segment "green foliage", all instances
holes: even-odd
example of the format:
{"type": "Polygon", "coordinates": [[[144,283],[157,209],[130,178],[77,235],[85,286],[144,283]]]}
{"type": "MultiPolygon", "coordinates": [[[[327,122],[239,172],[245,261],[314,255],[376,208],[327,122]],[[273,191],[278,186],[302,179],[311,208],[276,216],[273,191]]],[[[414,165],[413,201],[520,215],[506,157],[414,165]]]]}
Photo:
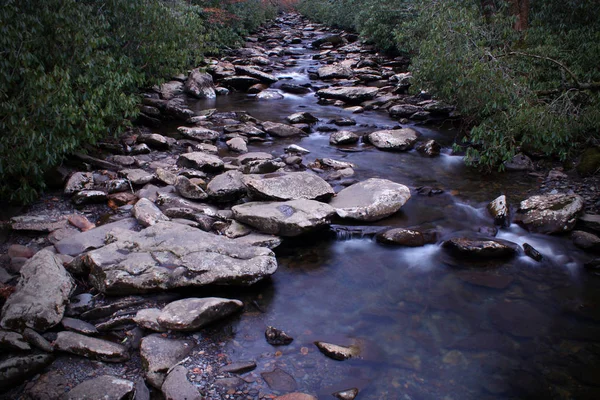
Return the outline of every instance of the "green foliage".
{"type": "Polygon", "coordinates": [[[252,29],[270,15],[266,8],[257,7],[257,0],[232,5],[239,25],[211,26],[203,7],[178,0],[107,0],[100,2],[92,0],[4,0],[0,12],[0,181],[0,198],[21,203],[32,202],[44,187],[44,172],[60,163],[65,155],[104,136],[116,134],[128,125],[128,120],[137,114],[138,88],[155,84],[172,75],[198,65],[204,55],[239,40],[243,29],[252,29]]]}

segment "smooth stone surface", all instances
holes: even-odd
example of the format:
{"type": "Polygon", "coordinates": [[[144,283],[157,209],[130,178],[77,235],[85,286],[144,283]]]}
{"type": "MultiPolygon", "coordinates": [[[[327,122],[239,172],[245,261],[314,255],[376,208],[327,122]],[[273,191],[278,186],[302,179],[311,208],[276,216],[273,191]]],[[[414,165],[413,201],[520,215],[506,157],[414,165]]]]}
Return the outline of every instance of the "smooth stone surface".
{"type": "Polygon", "coordinates": [[[338,145],[353,144],[358,142],[360,137],[356,134],[354,132],[341,130],[343,131],[338,131],[331,134],[329,140],[330,144],[338,145]]]}
{"type": "Polygon", "coordinates": [[[236,137],[231,139],[226,142],[227,145],[230,150],[239,153],[244,153],[248,152],[246,141],[240,137],[236,137]]]}
{"type": "Polygon", "coordinates": [[[232,373],[241,374],[252,371],[252,370],[256,369],[257,365],[254,361],[241,361],[237,362],[234,362],[225,366],[220,368],[220,373],[232,373]]]}
{"type": "Polygon", "coordinates": [[[214,297],[208,298],[189,298],[180,300],[170,303],[163,308],[161,313],[157,319],[158,323],[163,327],[167,329],[181,331],[193,331],[226,317],[242,309],[244,304],[241,301],[214,297]]]}
{"type": "Polygon", "coordinates": [[[147,227],[152,226],[162,221],[169,221],[169,218],[165,216],[159,208],[151,201],[145,198],[142,198],[135,204],[132,211],[132,215],[136,218],[140,225],[147,227]]]}
{"type": "Polygon", "coordinates": [[[247,188],[251,198],[258,200],[274,200],[281,201],[303,199],[322,201],[328,201],[335,193],[332,187],[325,181],[317,175],[307,172],[295,172],[293,173],[275,173],[264,175],[246,175],[241,179],[247,188]]]}
{"type": "Polygon", "coordinates": [[[521,224],[528,230],[533,232],[549,234],[558,233],[563,233],[572,230],[576,223],[579,215],[583,211],[584,201],[580,195],[558,194],[550,195],[543,195],[533,196],[521,202],[518,210],[515,216],[515,221],[521,224]]]}
{"type": "Polygon", "coordinates": [[[459,237],[444,241],[442,245],[452,256],[459,258],[463,257],[466,258],[490,259],[499,258],[506,258],[514,256],[518,253],[518,245],[509,241],[496,239],[459,237]]]}
{"type": "Polygon", "coordinates": [[[40,334],[36,331],[30,328],[25,328],[23,331],[23,336],[27,342],[36,348],[48,353],[53,353],[54,349],[53,345],[40,334]]]}
{"type": "Polygon", "coordinates": [[[360,349],[356,346],[351,346],[347,347],[319,341],[315,342],[315,344],[320,351],[326,356],[335,360],[341,361],[360,356],[360,349]]]}
{"type": "Polygon", "coordinates": [[[343,101],[355,103],[373,99],[378,93],[379,89],[375,87],[356,86],[354,87],[335,87],[323,89],[317,91],[317,96],[327,99],[341,100],[343,101]]]}
{"type": "Polygon", "coordinates": [[[123,400],[123,399],[133,395],[134,389],[134,383],[128,380],[108,375],[104,375],[90,379],[76,386],[64,396],[64,400],[123,400]]]}
{"type": "Polygon", "coordinates": [[[333,79],[344,79],[351,78],[354,74],[353,70],[345,65],[339,64],[335,64],[331,65],[327,65],[323,66],[318,69],[317,74],[319,78],[324,80],[333,79]]]}
{"type": "Polygon", "coordinates": [[[402,128],[404,129],[390,130],[383,130],[374,132],[368,135],[369,142],[379,149],[385,150],[402,151],[411,150],[421,134],[410,128],[402,128]]]}
{"type": "Polygon", "coordinates": [[[88,335],[95,335],[99,333],[95,326],[87,322],[77,319],[66,317],[62,319],[61,323],[64,328],[70,331],[73,331],[81,334],[88,335]]]}
{"type": "Polygon", "coordinates": [[[189,153],[181,154],[178,159],[177,164],[180,167],[196,169],[202,171],[212,172],[216,172],[221,171],[224,167],[224,162],[218,157],[214,155],[201,152],[193,152],[189,153]]]}
{"type": "Polygon", "coordinates": [[[21,330],[27,327],[40,331],[44,331],[58,324],[63,317],[66,305],[75,285],[73,280],[63,266],[59,257],[47,250],[42,250],[26,262],[20,272],[21,277],[15,291],[7,300],[2,310],[0,327],[11,330],[21,330]]]}
{"type": "Polygon", "coordinates": [[[90,282],[103,293],[138,293],[212,284],[225,285],[250,285],[274,273],[277,268],[277,262],[272,251],[262,247],[244,246],[227,238],[204,232],[198,229],[170,222],[161,222],[138,233],[123,231],[114,234],[111,244],[88,253],[84,261],[90,269],[90,282]]]}
{"type": "Polygon", "coordinates": [[[298,136],[306,134],[300,129],[291,125],[266,121],[262,125],[266,132],[272,136],[284,138],[285,137],[298,136]]]}
{"type": "Polygon", "coordinates": [[[329,204],[335,208],[338,215],[342,218],[347,218],[362,221],[376,221],[387,217],[397,212],[411,197],[408,187],[388,180],[376,178],[373,178],[357,183],[344,189],[337,194],[329,204]]]}
{"type": "Polygon", "coordinates": [[[44,354],[42,355],[31,355],[14,357],[3,360],[0,364],[0,390],[4,390],[12,388],[19,384],[23,381],[40,372],[54,360],[54,356],[44,354]]]}
{"type": "Polygon", "coordinates": [[[250,234],[240,237],[235,238],[234,240],[239,243],[246,245],[262,247],[266,247],[270,249],[273,249],[279,246],[282,242],[282,238],[272,235],[265,234],[254,232],[250,233],[250,234]]]}
{"type": "Polygon", "coordinates": [[[88,337],[74,332],[63,331],[58,333],[57,338],[54,343],[56,350],[66,352],[85,357],[99,360],[105,362],[121,362],[129,360],[129,354],[124,346],[119,344],[100,339],[88,337]]]}
{"type": "Polygon", "coordinates": [[[189,355],[193,348],[193,344],[191,341],[170,339],[164,338],[158,334],[152,334],[142,339],[140,347],[140,352],[142,364],[147,382],[152,386],[158,389],[162,386],[169,369],[189,355]]]}
{"type": "Polygon", "coordinates": [[[261,373],[261,375],[270,388],[274,390],[281,391],[292,391],[297,388],[297,384],[294,378],[289,373],[279,368],[277,368],[270,372],[265,372],[261,373]]]}
{"type": "Polygon", "coordinates": [[[207,185],[207,192],[209,196],[217,201],[221,202],[234,201],[246,195],[247,191],[242,179],[244,175],[238,171],[228,171],[213,178],[207,185]]]}
{"type": "Polygon", "coordinates": [[[232,207],[234,218],[240,222],[247,224],[264,233],[285,236],[296,236],[322,228],[328,225],[335,211],[330,205],[312,200],[303,200],[293,200],[285,202],[252,202],[232,207]]]}
{"type": "Polygon", "coordinates": [[[176,366],[167,376],[161,388],[161,390],[165,398],[169,400],[202,400],[203,398],[195,385],[190,382],[187,377],[187,369],[182,366],[176,366]]]}
{"type": "Polygon", "coordinates": [[[64,254],[72,256],[76,256],[84,252],[104,246],[106,237],[113,229],[122,229],[131,230],[135,229],[138,225],[135,219],[131,218],[126,218],[126,219],[96,227],[88,231],[79,233],[62,240],[54,245],[57,250],[60,254],[64,254]]]}

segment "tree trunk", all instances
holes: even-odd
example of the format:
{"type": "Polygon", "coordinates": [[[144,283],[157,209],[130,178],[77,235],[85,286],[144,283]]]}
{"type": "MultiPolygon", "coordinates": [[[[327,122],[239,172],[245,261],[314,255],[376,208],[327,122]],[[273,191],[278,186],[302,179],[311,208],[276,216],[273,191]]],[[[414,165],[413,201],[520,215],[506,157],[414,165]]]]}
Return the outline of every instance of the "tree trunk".
{"type": "Polygon", "coordinates": [[[530,5],[530,0],[510,0],[511,6],[511,10],[512,14],[516,16],[516,19],[514,27],[515,31],[523,31],[527,29],[528,25],[530,5]]]}

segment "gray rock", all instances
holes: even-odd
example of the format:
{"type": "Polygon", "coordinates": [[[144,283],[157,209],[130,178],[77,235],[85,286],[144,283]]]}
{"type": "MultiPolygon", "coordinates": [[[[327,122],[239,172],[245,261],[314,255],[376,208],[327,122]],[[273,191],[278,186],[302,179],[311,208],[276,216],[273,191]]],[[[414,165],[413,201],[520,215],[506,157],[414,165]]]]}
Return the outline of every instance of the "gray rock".
{"type": "Polygon", "coordinates": [[[69,378],[59,371],[53,370],[42,374],[36,379],[25,385],[23,392],[22,400],[61,400],[65,393],[65,389],[70,386],[69,378]]]}
{"type": "Polygon", "coordinates": [[[169,100],[183,93],[184,84],[179,81],[174,80],[162,84],[159,91],[161,95],[162,99],[169,100]]]}
{"type": "Polygon", "coordinates": [[[597,233],[600,233],[600,215],[592,214],[584,214],[579,217],[578,221],[581,223],[584,228],[593,231],[597,233]]]}
{"type": "Polygon", "coordinates": [[[207,298],[189,298],[180,300],[170,303],[163,308],[157,320],[161,326],[167,329],[179,331],[193,331],[212,323],[217,320],[224,318],[238,311],[243,308],[243,303],[238,300],[234,300],[212,297],[207,298]]]}
{"type": "Polygon", "coordinates": [[[7,300],[2,310],[2,317],[0,324],[2,328],[13,330],[21,330],[27,327],[40,331],[44,331],[58,324],[63,317],[66,305],[74,287],[74,281],[64,268],[60,259],[54,254],[47,250],[42,250],[27,262],[20,271],[21,278],[15,292],[7,300]]]}
{"type": "Polygon", "coordinates": [[[152,226],[159,222],[169,220],[155,204],[146,198],[142,198],[135,204],[132,210],[132,214],[136,219],[141,226],[147,227],[152,226]]]}
{"type": "Polygon", "coordinates": [[[161,150],[166,150],[170,148],[172,142],[174,142],[173,138],[168,138],[159,134],[140,134],[137,139],[138,143],[144,143],[153,148],[161,150]]]}
{"type": "Polygon", "coordinates": [[[422,144],[417,147],[417,151],[421,153],[430,157],[435,157],[440,155],[441,147],[435,140],[430,140],[422,144]]]}
{"type": "Polygon", "coordinates": [[[309,124],[313,123],[318,122],[318,118],[307,112],[298,112],[286,117],[286,121],[291,124],[309,124]]]}
{"type": "Polygon", "coordinates": [[[311,90],[307,87],[306,87],[299,85],[287,83],[283,83],[280,87],[281,90],[288,93],[299,94],[306,94],[311,92],[311,90]]]}
{"type": "Polygon", "coordinates": [[[197,69],[193,69],[190,73],[185,83],[183,90],[185,93],[200,99],[207,98],[211,99],[216,97],[213,80],[212,76],[210,74],[201,72],[197,69]]]}
{"type": "Polygon", "coordinates": [[[329,205],[312,200],[301,199],[284,202],[252,202],[232,207],[235,219],[241,222],[251,226],[264,233],[274,234],[284,236],[295,236],[314,231],[329,225],[331,218],[335,213],[335,210],[329,205]]]}
{"type": "Polygon", "coordinates": [[[398,151],[404,151],[412,149],[420,135],[421,134],[410,128],[402,128],[404,129],[392,130],[383,130],[374,132],[368,135],[369,142],[379,149],[398,151]]]}
{"type": "Polygon", "coordinates": [[[252,137],[260,137],[265,136],[266,133],[262,130],[258,128],[255,124],[251,123],[242,123],[244,124],[229,125],[224,127],[224,132],[229,134],[232,133],[236,133],[252,137]]]}
{"type": "Polygon", "coordinates": [[[353,400],[358,396],[359,392],[360,391],[356,388],[350,388],[352,389],[348,389],[336,392],[332,394],[335,397],[341,400],[353,400]]]}
{"type": "Polygon", "coordinates": [[[256,99],[259,100],[280,100],[284,98],[284,95],[277,90],[273,89],[267,89],[263,91],[262,91],[256,95],[256,99]]]}
{"type": "Polygon", "coordinates": [[[351,358],[355,358],[360,356],[360,348],[354,345],[347,347],[319,341],[315,342],[315,344],[320,351],[327,356],[333,359],[341,361],[351,358]]]}
{"type": "Polygon", "coordinates": [[[248,162],[257,161],[262,161],[271,160],[274,158],[271,154],[263,152],[251,152],[246,154],[238,156],[236,160],[237,165],[244,165],[250,163],[248,162]]]}
{"type": "Polygon", "coordinates": [[[277,236],[258,233],[254,232],[249,234],[241,237],[236,238],[233,240],[243,245],[246,245],[262,247],[266,247],[270,249],[273,249],[277,247],[282,243],[282,239],[277,236]]]}
{"type": "Polygon", "coordinates": [[[64,228],[68,225],[67,216],[63,215],[56,216],[54,215],[36,215],[29,214],[13,217],[10,219],[10,223],[12,230],[19,231],[30,231],[34,232],[47,233],[55,231],[59,229],[64,228]]]}
{"type": "Polygon", "coordinates": [[[9,358],[0,362],[0,390],[7,390],[16,386],[25,380],[33,376],[41,371],[53,362],[54,358],[52,355],[45,354],[41,355],[32,355],[15,357],[9,358]]]}
{"type": "Polygon", "coordinates": [[[142,144],[138,144],[132,147],[131,150],[131,154],[134,155],[139,155],[152,153],[150,148],[147,144],[143,143],[142,144]]]}
{"type": "Polygon", "coordinates": [[[56,350],[94,359],[105,362],[122,362],[129,360],[129,355],[126,348],[119,344],[100,339],[88,337],[74,332],[63,331],[58,333],[57,337],[54,343],[56,350]]]}
{"type": "Polygon", "coordinates": [[[574,244],[578,247],[584,250],[592,252],[600,252],[600,238],[592,233],[581,231],[573,231],[571,235],[574,244]]]}
{"type": "Polygon", "coordinates": [[[208,194],[199,186],[191,182],[187,177],[183,176],[178,176],[176,182],[175,187],[177,191],[182,197],[193,200],[202,200],[207,198],[208,194]]]}
{"type": "Polygon", "coordinates": [[[213,206],[206,204],[190,201],[176,194],[168,193],[163,193],[158,196],[155,203],[163,210],[168,217],[173,218],[179,218],[194,219],[195,214],[200,214],[210,216],[212,217],[216,215],[217,209],[213,206]]]}
{"type": "Polygon", "coordinates": [[[350,168],[354,168],[358,167],[355,164],[347,162],[332,159],[328,158],[320,158],[315,161],[318,163],[320,169],[324,169],[327,170],[331,169],[338,170],[342,170],[350,168]]]}
{"type": "Polygon", "coordinates": [[[352,69],[344,65],[340,64],[334,64],[328,65],[323,66],[318,69],[317,74],[319,78],[324,80],[333,79],[347,79],[353,77],[354,73],[352,69]]]}
{"type": "Polygon", "coordinates": [[[505,195],[501,195],[487,205],[487,209],[491,215],[494,219],[495,224],[500,226],[507,227],[510,225],[510,213],[508,203],[505,195]]]}
{"type": "Polygon", "coordinates": [[[391,107],[388,111],[392,118],[410,118],[414,114],[422,110],[422,108],[414,105],[408,104],[402,104],[391,107]]]}
{"type": "Polygon", "coordinates": [[[122,400],[126,398],[130,398],[133,394],[134,390],[134,383],[128,380],[108,375],[103,375],[88,380],[78,385],[68,392],[63,398],[65,400],[95,400],[99,399],[106,400],[122,400]]]}
{"type": "Polygon", "coordinates": [[[183,126],[178,128],[177,127],[178,132],[183,136],[190,139],[201,141],[215,141],[220,137],[220,133],[216,131],[207,128],[201,127],[187,127],[183,126]]]}
{"type": "Polygon", "coordinates": [[[159,332],[163,332],[167,330],[158,322],[158,318],[161,314],[161,310],[157,308],[151,308],[149,309],[145,309],[139,310],[134,318],[134,320],[140,327],[154,331],[159,332]]]}
{"type": "Polygon", "coordinates": [[[304,132],[296,127],[289,125],[285,124],[266,121],[262,125],[266,132],[272,136],[279,137],[286,137],[304,135],[304,132]]]}
{"type": "Polygon", "coordinates": [[[578,195],[560,194],[548,195],[543,195],[533,196],[521,202],[518,210],[515,216],[515,221],[523,225],[529,231],[548,234],[568,232],[572,230],[576,223],[578,216],[582,212],[584,204],[583,198],[578,195]]]}
{"type": "Polygon", "coordinates": [[[425,105],[423,108],[424,110],[433,114],[447,115],[454,111],[455,107],[453,106],[440,101],[434,101],[425,105]]]}
{"type": "Polygon", "coordinates": [[[93,175],[91,172],[76,172],[70,177],[65,186],[64,193],[67,195],[72,195],[82,190],[88,190],[92,189],[94,184],[93,175]]]}
{"type": "Polygon", "coordinates": [[[242,237],[251,233],[252,231],[249,227],[234,220],[231,223],[225,232],[225,236],[232,239],[242,237]]]}
{"type": "Polygon", "coordinates": [[[87,251],[101,247],[105,245],[105,240],[108,233],[115,229],[122,229],[131,230],[135,229],[138,225],[135,219],[131,218],[127,218],[119,221],[103,225],[84,232],[78,233],[60,241],[54,245],[57,250],[60,254],[64,254],[72,256],[76,256],[87,251]]]}
{"type": "Polygon", "coordinates": [[[410,247],[419,247],[425,245],[426,241],[424,236],[421,232],[409,229],[399,228],[395,228],[393,229],[387,230],[376,235],[376,240],[381,243],[388,244],[398,245],[410,247]]]}
{"type": "Polygon", "coordinates": [[[91,293],[82,293],[72,297],[66,309],[65,315],[71,317],[79,315],[95,307],[95,299],[91,293]]]}
{"type": "Polygon", "coordinates": [[[345,102],[356,103],[372,99],[377,95],[379,89],[375,87],[357,86],[352,87],[336,87],[318,90],[317,92],[317,96],[327,99],[341,100],[345,102]]]}
{"type": "Polygon", "coordinates": [[[289,335],[285,332],[269,325],[265,331],[265,338],[267,342],[272,345],[277,346],[288,345],[292,343],[294,339],[289,335]]]}
{"type": "Polygon", "coordinates": [[[218,157],[214,155],[201,152],[193,152],[191,153],[181,154],[178,159],[177,164],[178,166],[186,168],[191,168],[203,171],[212,172],[217,172],[223,170],[224,166],[224,162],[218,157]]]}
{"type": "Polygon", "coordinates": [[[236,72],[240,75],[248,76],[254,78],[258,79],[260,81],[268,84],[277,82],[278,78],[270,74],[268,74],[257,69],[249,66],[244,66],[236,65],[235,68],[236,72]]]}
{"type": "Polygon", "coordinates": [[[299,154],[303,155],[304,154],[308,154],[311,152],[310,151],[302,147],[295,144],[291,144],[285,148],[285,152],[288,153],[299,154]]]}
{"type": "Polygon", "coordinates": [[[28,344],[20,333],[10,331],[0,330],[0,348],[6,350],[10,350],[27,351],[31,350],[30,344],[28,344]]]}
{"type": "Polygon", "coordinates": [[[232,151],[240,153],[247,153],[248,151],[247,145],[245,140],[240,137],[229,139],[226,143],[229,149],[232,151]]]}
{"type": "Polygon", "coordinates": [[[217,386],[228,389],[235,389],[239,388],[245,384],[246,382],[242,379],[238,377],[231,377],[229,378],[217,378],[214,383],[217,386]]]}
{"type": "Polygon", "coordinates": [[[376,221],[387,217],[398,211],[411,197],[409,189],[405,186],[385,179],[372,178],[365,181],[357,183],[346,188],[339,192],[329,204],[335,208],[338,215],[342,218],[347,218],[362,221],[376,221]]]}
{"type": "Polygon", "coordinates": [[[177,366],[168,374],[162,385],[161,389],[165,399],[174,400],[202,400],[203,398],[200,394],[196,386],[187,379],[187,369],[182,366],[177,366]]]}
{"type": "Polygon", "coordinates": [[[23,336],[32,346],[41,350],[48,353],[53,353],[54,349],[53,345],[41,335],[37,332],[30,328],[25,328],[23,332],[23,336]]]}
{"type": "Polygon", "coordinates": [[[219,369],[221,373],[232,373],[241,374],[252,371],[252,370],[256,369],[257,365],[254,361],[243,361],[239,362],[234,362],[223,367],[219,369]]]}
{"type": "Polygon", "coordinates": [[[257,282],[275,272],[277,265],[274,255],[269,249],[259,247],[243,246],[229,239],[179,224],[168,222],[161,222],[138,233],[124,232],[113,235],[112,243],[102,248],[88,253],[84,260],[90,269],[90,280],[97,289],[104,293],[138,293],[192,286],[202,286],[211,284],[230,285],[249,285],[257,282]]]}
{"type": "Polygon", "coordinates": [[[119,174],[130,181],[134,185],[144,185],[149,183],[154,180],[154,174],[147,172],[142,169],[124,169],[119,172],[119,174]]]}
{"type": "Polygon", "coordinates": [[[331,134],[329,141],[330,143],[336,145],[353,144],[358,142],[361,137],[353,132],[347,131],[338,131],[331,134]]]}
{"type": "Polygon", "coordinates": [[[156,388],[161,388],[169,369],[189,355],[194,347],[192,341],[170,339],[164,338],[157,334],[152,334],[142,339],[140,349],[142,364],[147,382],[152,386],[156,388]]]}
{"type": "Polygon", "coordinates": [[[527,156],[521,153],[515,155],[512,160],[504,162],[504,166],[507,171],[530,171],[534,170],[534,166],[532,160],[527,156]]]}
{"type": "Polygon", "coordinates": [[[139,377],[136,381],[135,386],[135,396],[133,400],[150,400],[151,398],[150,392],[143,378],[139,377]]]}
{"type": "Polygon", "coordinates": [[[107,192],[110,194],[122,192],[129,190],[131,187],[129,183],[126,179],[115,179],[109,181],[106,186],[107,192]]]}
{"type": "Polygon", "coordinates": [[[157,168],[155,172],[156,178],[163,183],[167,185],[175,185],[177,179],[177,175],[174,173],[170,171],[166,170],[162,168],[157,168]]]}
{"type": "Polygon", "coordinates": [[[262,160],[250,161],[242,166],[239,170],[245,174],[266,174],[275,172],[282,168],[283,168],[287,165],[279,159],[273,160],[262,160]]]}
{"type": "Polygon", "coordinates": [[[67,330],[79,333],[85,335],[95,335],[99,333],[95,326],[87,322],[77,319],[66,317],[61,321],[63,327],[67,330]]]}
{"type": "Polygon", "coordinates": [[[76,205],[94,204],[99,203],[103,203],[107,201],[107,193],[99,190],[84,190],[75,194],[70,200],[76,205]]]}
{"type": "Polygon", "coordinates": [[[207,187],[207,192],[210,197],[217,201],[224,202],[237,200],[246,195],[247,190],[242,180],[243,174],[238,171],[228,171],[219,175],[218,175],[210,181],[207,187]]]}
{"type": "Polygon", "coordinates": [[[261,82],[259,79],[250,76],[244,75],[237,75],[235,76],[230,76],[223,79],[222,84],[229,87],[240,90],[245,90],[250,87],[261,82]]]}
{"type": "Polygon", "coordinates": [[[508,241],[497,239],[457,237],[445,241],[442,246],[452,255],[459,258],[468,258],[487,259],[506,258],[514,256],[518,253],[518,245],[508,241]]]}
{"type": "Polygon", "coordinates": [[[286,392],[292,391],[297,388],[297,384],[295,380],[291,375],[279,368],[277,368],[270,372],[265,372],[261,373],[261,375],[270,388],[274,390],[286,392]]]}
{"type": "Polygon", "coordinates": [[[304,199],[323,201],[327,201],[332,198],[335,193],[330,185],[317,175],[307,172],[295,172],[293,173],[275,173],[264,175],[247,175],[242,178],[243,183],[245,184],[251,197],[260,200],[276,200],[280,201],[304,199]]]}

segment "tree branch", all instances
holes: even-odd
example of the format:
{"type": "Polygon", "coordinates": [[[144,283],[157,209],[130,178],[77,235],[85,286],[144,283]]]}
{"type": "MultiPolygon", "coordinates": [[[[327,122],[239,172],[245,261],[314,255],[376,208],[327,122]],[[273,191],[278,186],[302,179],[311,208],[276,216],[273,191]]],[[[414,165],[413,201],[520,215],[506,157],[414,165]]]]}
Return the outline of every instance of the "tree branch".
{"type": "Polygon", "coordinates": [[[559,66],[569,74],[578,87],[581,87],[582,85],[579,81],[576,76],[570,69],[560,62],[554,59],[547,57],[532,54],[520,52],[509,52],[508,55],[514,55],[534,58],[549,61],[559,66]]]}

